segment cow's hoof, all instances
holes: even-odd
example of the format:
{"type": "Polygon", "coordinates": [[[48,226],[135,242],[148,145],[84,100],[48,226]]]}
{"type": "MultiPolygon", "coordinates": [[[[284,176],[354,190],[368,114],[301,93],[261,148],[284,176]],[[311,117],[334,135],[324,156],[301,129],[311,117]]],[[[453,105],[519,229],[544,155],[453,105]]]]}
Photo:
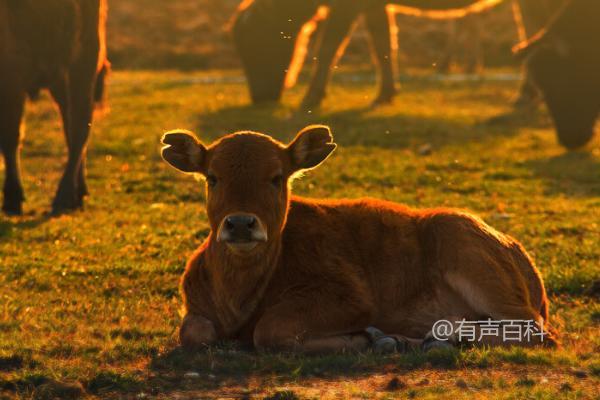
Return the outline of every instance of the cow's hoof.
{"type": "Polygon", "coordinates": [[[372,109],[376,108],[380,106],[392,104],[395,96],[395,91],[394,93],[386,94],[381,94],[371,103],[370,108],[372,109]]]}
{"type": "Polygon", "coordinates": [[[52,208],[51,215],[55,216],[63,214],[72,212],[83,208],[84,200],[84,196],[80,194],[78,188],[64,189],[61,184],[58,191],[52,204],[52,208]]]}
{"type": "Polygon", "coordinates": [[[17,204],[5,204],[2,208],[3,213],[7,215],[8,216],[21,216],[23,213],[21,202],[17,204]]]}
{"type": "Polygon", "coordinates": [[[22,188],[17,185],[11,185],[6,183],[3,191],[4,199],[2,210],[6,215],[13,216],[18,216],[23,215],[22,204],[25,199],[22,188]]]}
{"type": "Polygon", "coordinates": [[[78,195],[82,202],[84,197],[89,195],[89,191],[86,183],[85,182],[81,183],[81,181],[78,186],[78,195]]]}
{"type": "Polygon", "coordinates": [[[53,216],[58,216],[64,214],[70,213],[83,208],[83,200],[60,201],[57,197],[52,205],[52,209],[51,214],[53,216]]]}

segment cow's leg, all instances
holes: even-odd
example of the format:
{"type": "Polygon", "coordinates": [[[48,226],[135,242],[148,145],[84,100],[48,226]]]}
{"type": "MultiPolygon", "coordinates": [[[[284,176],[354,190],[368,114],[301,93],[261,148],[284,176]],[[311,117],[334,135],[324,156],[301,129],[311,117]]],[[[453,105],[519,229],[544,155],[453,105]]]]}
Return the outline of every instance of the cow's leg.
{"type": "Polygon", "coordinates": [[[371,38],[372,47],[375,61],[379,69],[379,83],[380,87],[378,96],[373,103],[374,106],[381,104],[390,103],[396,93],[394,78],[394,63],[395,57],[394,53],[397,47],[391,35],[396,32],[395,25],[395,21],[387,12],[385,7],[373,7],[365,13],[365,20],[367,28],[371,38]]]}
{"type": "Polygon", "coordinates": [[[214,324],[209,320],[202,316],[187,313],[181,325],[179,335],[181,345],[186,349],[195,350],[213,343],[218,339],[214,324]]]}
{"type": "MultiPolygon", "coordinates": [[[[58,105],[60,110],[63,123],[63,126],[66,142],[69,149],[71,147],[70,140],[71,135],[69,133],[71,126],[70,94],[69,89],[69,78],[65,75],[62,79],[58,80],[57,83],[50,87],[51,94],[58,105]]],[[[88,193],[87,185],[85,181],[85,153],[81,156],[81,161],[77,176],[77,190],[79,198],[85,197],[88,193]]]]}
{"type": "Polygon", "coordinates": [[[308,110],[319,105],[325,96],[325,92],[332,68],[337,59],[342,55],[351,29],[354,22],[360,14],[358,7],[353,5],[348,5],[348,7],[332,7],[327,20],[323,24],[323,30],[317,55],[317,59],[315,71],[312,77],[309,88],[302,102],[301,109],[308,110]]]}
{"type": "Polygon", "coordinates": [[[451,67],[457,52],[457,48],[458,34],[457,32],[458,28],[457,24],[458,24],[457,20],[451,20],[440,22],[446,24],[446,28],[444,33],[446,34],[446,38],[445,47],[440,57],[437,62],[436,69],[438,73],[447,74],[451,72],[451,67]]]}
{"type": "Polygon", "coordinates": [[[254,333],[254,344],[259,349],[269,349],[300,352],[305,353],[323,353],[341,351],[358,351],[368,349],[371,343],[364,331],[369,325],[371,320],[371,309],[366,300],[352,294],[352,289],[340,288],[340,293],[335,294],[335,290],[319,290],[312,293],[303,293],[296,297],[290,297],[277,305],[267,310],[257,324],[254,333]]]}
{"type": "Polygon", "coordinates": [[[3,191],[4,195],[2,211],[10,215],[18,215],[22,214],[22,203],[24,199],[23,190],[21,182],[19,164],[19,152],[20,130],[21,121],[24,109],[25,97],[25,93],[19,93],[12,95],[0,96],[0,147],[3,154],[5,166],[5,178],[3,191]]]}
{"type": "Polygon", "coordinates": [[[74,66],[70,73],[66,90],[68,94],[68,127],[66,131],[68,150],[68,158],[66,167],[58,188],[52,207],[54,214],[83,207],[83,198],[87,190],[85,182],[84,160],[85,156],[85,150],[90,131],[93,111],[93,97],[96,78],[96,70],[95,63],[89,62],[74,66]]]}
{"type": "Polygon", "coordinates": [[[464,45],[463,53],[465,58],[465,72],[471,74],[477,74],[483,71],[484,62],[482,42],[483,37],[481,16],[477,15],[468,15],[461,21],[463,32],[468,38],[467,41],[463,39],[464,45]]]}

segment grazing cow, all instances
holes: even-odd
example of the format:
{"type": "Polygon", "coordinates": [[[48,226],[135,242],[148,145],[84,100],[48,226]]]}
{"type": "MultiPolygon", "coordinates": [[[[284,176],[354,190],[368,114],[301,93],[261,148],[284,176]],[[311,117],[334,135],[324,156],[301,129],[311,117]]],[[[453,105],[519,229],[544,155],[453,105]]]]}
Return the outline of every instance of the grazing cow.
{"type": "Polygon", "coordinates": [[[515,51],[527,59],[527,65],[534,81],[541,90],[556,128],[560,143],[571,150],[584,146],[593,137],[596,121],[600,113],[600,46],[595,42],[600,36],[600,2],[596,0],[572,0],[562,9],[548,26],[532,39],[518,46],[515,51]]]}
{"type": "MultiPolygon", "coordinates": [[[[513,14],[519,36],[519,40],[522,42],[533,36],[547,25],[553,16],[564,5],[567,0],[513,0],[513,14]]],[[[525,65],[523,79],[514,104],[517,109],[523,108],[527,109],[533,105],[537,105],[540,98],[540,94],[525,65]]]]}
{"type": "MultiPolygon", "coordinates": [[[[548,301],[540,274],[523,248],[516,240],[495,230],[473,215],[452,209],[415,210],[399,204],[372,199],[350,200],[314,200],[290,195],[290,181],[297,175],[322,163],[336,148],[328,126],[313,125],[302,130],[288,146],[253,131],[230,134],[207,147],[188,131],[175,131],[164,134],[162,156],[172,166],[183,172],[201,174],[206,178],[207,211],[211,234],[189,260],[181,281],[186,314],[180,329],[180,339],[183,346],[191,349],[223,339],[236,339],[263,348],[317,352],[368,348],[370,336],[380,342],[395,338],[392,344],[421,343],[437,320],[479,320],[487,318],[498,320],[531,320],[548,324],[548,301]]],[[[554,343],[553,337],[546,337],[544,343],[554,343]]],[[[499,343],[492,338],[487,343],[499,343]]]]}
{"type": "MultiPolygon", "coordinates": [[[[485,25],[487,20],[477,15],[468,15],[463,18],[448,20],[447,37],[446,47],[440,59],[437,63],[437,70],[442,73],[448,73],[455,64],[461,71],[469,73],[479,73],[483,68],[485,51],[482,46],[486,36],[485,25]]],[[[563,5],[565,0],[511,0],[513,19],[520,41],[525,41],[547,25],[553,15],[563,5]]],[[[517,99],[517,104],[530,105],[534,99],[538,97],[537,91],[533,85],[529,85],[527,75],[525,75],[524,86],[518,95],[523,96],[517,99]]]]}
{"type": "Polygon", "coordinates": [[[24,199],[19,170],[19,152],[20,128],[26,96],[35,98],[41,89],[48,88],[60,108],[68,149],[68,161],[51,208],[56,213],[81,207],[87,191],[85,179],[85,149],[91,125],[94,101],[101,101],[104,85],[104,79],[109,66],[106,56],[105,34],[106,0],[0,0],[0,146],[4,156],[5,172],[3,212],[10,214],[21,214],[24,199]]]}
{"type": "MultiPolygon", "coordinates": [[[[288,0],[284,1],[264,0],[244,0],[233,19],[233,37],[245,71],[253,103],[276,101],[280,99],[284,86],[290,86],[294,83],[303,63],[307,44],[318,20],[324,26],[317,50],[315,70],[302,105],[302,109],[309,109],[319,105],[324,97],[331,69],[343,52],[354,22],[362,15],[365,19],[379,73],[379,92],[373,104],[389,103],[395,94],[393,58],[396,47],[395,39],[389,32],[396,32],[394,16],[388,13],[386,6],[393,3],[395,12],[438,18],[455,18],[489,9],[504,0],[430,0],[426,1],[410,0],[288,0]],[[322,11],[324,7],[328,9],[326,13],[322,11]],[[419,10],[406,7],[419,7],[419,10]]],[[[545,25],[548,3],[565,0],[519,0],[523,11],[523,32],[534,32],[545,25]]],[[[518,104],[526,104],[534,95],[529,84],[524,84],[518,104]]],[[[516,19],[520,25],[522,19],[516,19]]]]}

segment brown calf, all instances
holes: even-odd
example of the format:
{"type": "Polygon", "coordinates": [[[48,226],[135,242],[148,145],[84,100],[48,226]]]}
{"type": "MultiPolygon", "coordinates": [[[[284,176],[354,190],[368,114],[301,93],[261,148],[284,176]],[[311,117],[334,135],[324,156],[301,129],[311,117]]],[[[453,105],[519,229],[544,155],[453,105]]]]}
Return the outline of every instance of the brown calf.
{"type": "Polygon", "coordinates": [[[251,343],[257,347],[315,352],[368,348],[370,339],[363,333],[369,327],[375,327],[399,339],[414,337],[419,344],[437,320],[480,320],[485,318],[529,320],[548,323],[548,301],[542,280],[531,259],[517,241],[491,228],[478,218],[464,212],[449,209],[415,210],[399,204],[372,199],[348,200],[313,200],[290,195],[290,181],[300,172],[316,167],[332,153],[336,146],[328,127],[310,126],[301,131],[288,146],[262,134],[250,132],[233,133],[206,147],[189,132],[175,131],[164,134],[162,156],[169,164],[184,172],[201,174],[206,177],[207,211],[211,232],[208,238],[189,260],[181,282],[186,314],[179,334],[184,347],[194,348],[223,339],[236,339],[251,343]]]}
{"type": "Polygon", "coordinates": [[[49,89],[60,108],[68,149],[68,161],[53,202],[53,212],[57,213],[81,207],[87,191],[85,179],[85,150],[91,125],[94,101],[101,101],[104,85],[104,79],[109,65],[106,56],[105,34],[106,0],[1,0],[0,5],[0,144],[6,168],[5,174],[3,211],[9,214],[21,214],[24,196],[20,178],[19,159],[20,126],[27,94],[34,99],[41,89],[49,89]]]}

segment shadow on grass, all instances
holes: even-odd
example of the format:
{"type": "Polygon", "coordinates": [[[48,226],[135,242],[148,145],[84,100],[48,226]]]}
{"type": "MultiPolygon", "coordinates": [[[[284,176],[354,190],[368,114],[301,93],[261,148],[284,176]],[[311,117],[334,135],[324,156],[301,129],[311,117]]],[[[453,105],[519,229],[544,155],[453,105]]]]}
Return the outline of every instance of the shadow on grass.
{"type": "MultiPolygon", "coordinates": [[[[205,141],[211,141],[233,130],[246,130],[250,127],[254,130],[267,133],[284,142],[290,141],[296,132],[311,123],[323,123],[331,126],[337,143],[343,146],[362,146],[392,149],[413,148],[417,149],[422,145],[426,144],[438,149],[448,146],[466,145],[477,142],[484,143],[517,135],[522,128],[542,129],[552,127],[546,114],[535,109],[521,110],[490,120],[483,119],[479,122],[466,119],[449,119],[442,116],[426,117],[409,114],[399,109],[397,113],[384,115],[370,113],[368,108],[360,108],[320,114],[299,116],[281,105],[269,104],[257,106],[250,105],[225,108],[202,114],[198,120],[198,132],[205,141]]],[[[565,152],[564,154],[550,158],[543,158],[525,161],[524,166],[543,179],[548,195],[563,194],[569,196],[591,197],[600,195],[600,161],[588,152],[565,152]]]]}
{"type": "Polygon", "coordinates": [[[21,230],[34,229],[38,227],[53,218],[48,214],[43,214],[45,215],[40,215],[33,218],[24,220],[20,218],[6,218],[0,215],[0,240],[9,239],[12,235],[15,230],[21,230]]]}
{"type": "Polygon", "coordinates": [[[530,128],[543,129],[550,128],[554,129],[551,121],[546,112],[541,112],[537,106],[530,106],[532,107],[516,108],[512,107],[506,112],[493,116],[482,121],[479,125],[491,128],[505,129],[526,128],[530,128]]]}
{"type": "Polygon", "coordinates": [[[167,394],[177,391],[217,391],[227,388],[229,393],[242,397],[249,394],[249,387],[267,383],[281,385],[306,382],[318,380],[322,381],[364,377],[377,373],[399,373],[421,369],[453,370],[464,367],[483,369],[504,363],[519,365],[536,365],[547,366],[562,362],[550,352],[540,350],[531,352],[522,348],[461,350],[455,348],[437,349],[427,352],[415,351],[402,354],[378,355],[371,352],[309,356],[299,354],[259,352],[242,349],[230,344],[218,345],[203,351],[191,353],[177,347],[153,357],[149,365],[149,378],[130,387],[112,388],[118,391],[148,388],[167,394]]]}
{"type": "MultiPolygon", "coordinates": [[[[249,398],[253,391],[269,385],[304,384],[317,381],[323,382],[368,377],[374,374],[401,374],[415,369],[449,371],[465,368],[477,369],[498,368],[504,365],[557,366],[570,367],[574,362],[560,354],[547,350],[518,348],[435,349],[426,353],[417,351],[402,354],[378,355],[371,352],[309,356],[287,353],[256,352],[227,343],[196,352],[186,351],[179,347],[170,348],[152,357],[145,371],[123,373],[116,370],[102,370],[79,382],[60,382],[49,376],[38,373],[23,373],[19,379],[5,380],[0,376],[0,390],[21,394],[35,393],[42,388],[46,391],[73,394],[71,398],[80,398],[88,394],[103,398],[141,398],[150,394],[173,397],[182,393],[210,393],[210,397],[249,398]]],[[[598,373],[590,370],[593,375],[598,373]]]]}
{"type": "Polygon", "coordinates": [[[563,195],[575,197],[596,197],[600,196],[600,161],[590,153],[583,151],[577,152],[567,152],[557,156],[549,158],[543,158],[526,161],[525,166],[531,169],[536,176],[543,178],[545,185],[545,193],[548,195],[563,195]]]}
{"type": "Polygon", "coordinates": [[[291,140],[296,132],[309,124],[319,123],[331,126],[337,143],[344,146],[364,146],[386,148],[405,148],[426,143],[439,147],[485,141],[497,138],[515,136],[528,120],[530,125],[544,125],[537,113],[530,117],[520,116],[515,123],[489,124],[484,121],[478,122],[468,118],[456,119],[445,118],[441,112],[439,116],[424,116],[407,113],[399,107],[396,113],[390,114],[371,113],[368,107],[350,109],[328,113],[317,112],[300,114],[281,105],[268,104],[255,106],[249,105],[224,108],[198,115],[197,130],[202,138],[208,142],[233,131],[249,129],[266,133],[284,142],[291,140]]]}

